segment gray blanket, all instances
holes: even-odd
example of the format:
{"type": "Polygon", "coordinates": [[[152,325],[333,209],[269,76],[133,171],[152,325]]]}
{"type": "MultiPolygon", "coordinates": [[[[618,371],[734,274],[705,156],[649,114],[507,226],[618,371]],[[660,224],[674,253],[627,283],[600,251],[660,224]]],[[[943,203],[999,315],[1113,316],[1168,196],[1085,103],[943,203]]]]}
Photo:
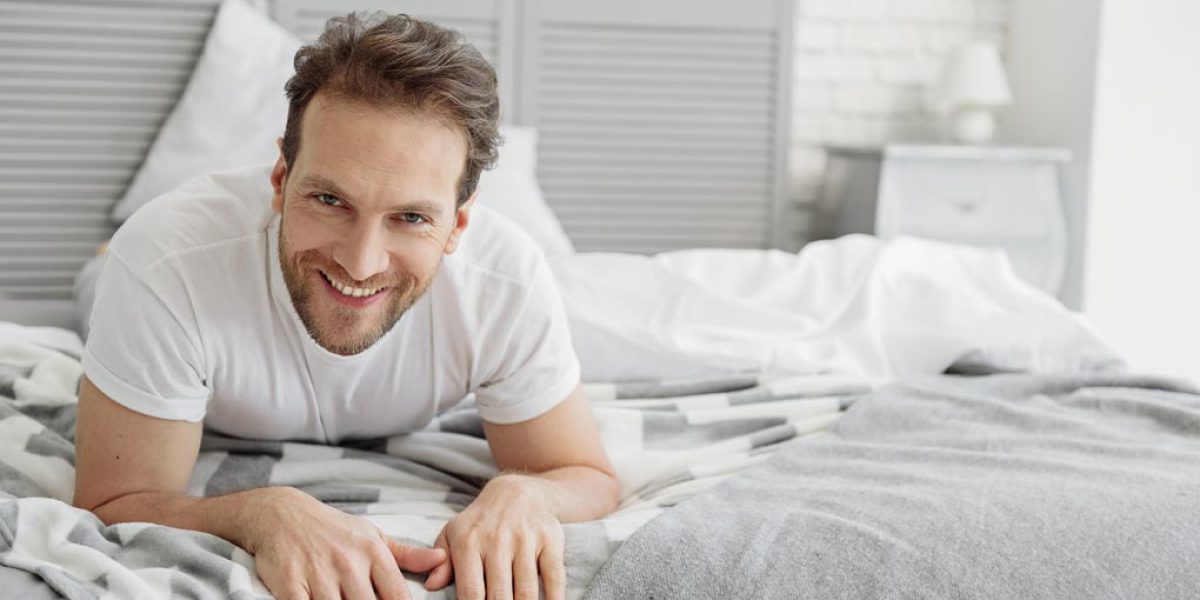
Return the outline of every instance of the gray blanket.
{"type": "Polygon", "coordinates": [[[1065,377],[999,375],[979,378],[946,377],[888,387],[855,403],[828,433],[787,444],[768,460],[659,516],[626,540],[593,580],[586,598],[1055,598],[1200,598],[1200,397],[1191,389],[1163,380],[1115,376],[1065,377]]]}
{"type": "MultiPolygon", "coordinates": [[[[75,357],[20,339],[0,335],[0,564],[34,574],[58,593],[73,600],[104,598],[266,598],[270,595],[256,574],[253,557],[231,543],[211,535],[143,523],[103,524],[91,513],[72,507],[76,386],[82,369],[75,357]]],[[[621,508],[603,519],[563,525],[568,600],[581,596],[592,576],[629,534],[673,505],[762,460],[787,440],[828,429],[856,396],[870,389],[871,381],[835,376],[817,376],[761,382],[755,377],[705,381],[592,384],[585,386],[605,445],[623,488],[621,508]]],[[[187,488],[192,496],[209,496],[269,485],[291,485],[347,512],[371,521],[387,534],[412,544],[430,546],[445,523],[469,503],[495,471],[475,406],[466,401],[416,433],[384,439],[359,441],[341,446],[234,439],[207,433],[187,488]]],[[[409,589],[415,600],[454,598],[454,587],[427,593],[420,584],[424,577],[409,575],[409,589]]],[[[31,597],[26,590],[0,586],[0,597],[31,597]]],[[[29,586],[30,578],[14,578],[9,572],[0,585],[29,586]]]]}

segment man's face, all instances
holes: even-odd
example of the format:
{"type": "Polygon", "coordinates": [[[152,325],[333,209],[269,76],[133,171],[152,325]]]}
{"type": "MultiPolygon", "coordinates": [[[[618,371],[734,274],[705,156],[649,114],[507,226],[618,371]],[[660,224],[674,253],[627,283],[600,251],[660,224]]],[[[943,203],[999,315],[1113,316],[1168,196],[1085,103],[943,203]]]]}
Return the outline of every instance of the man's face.
{"type": "Polygon", "coordinates": [[[444,255],[452,252],[467,224],[473,200],[456,209],[457,184],[464,167],[467,146],[464,137],[431,114],[378,109],[318,93],[310,102],[301,120],[300,148],[289,170],[281,155],[271,175],[275,192],[273,209],[281,214],[280,263],[294,307],[315,342],[335,354],[350,355],[364,351],[384,335],[428,288],[444,255]]]}

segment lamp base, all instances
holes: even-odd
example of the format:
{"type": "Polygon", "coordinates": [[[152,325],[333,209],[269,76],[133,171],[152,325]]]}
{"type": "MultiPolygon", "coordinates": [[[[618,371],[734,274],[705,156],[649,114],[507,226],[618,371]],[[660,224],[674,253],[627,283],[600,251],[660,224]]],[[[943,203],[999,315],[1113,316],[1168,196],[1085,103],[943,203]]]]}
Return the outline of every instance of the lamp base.
{"type": "Polygon", "coordinates": [[[982,144],[991,140],[995,131],[995,118],[992,111],[986,108],[962,108],[955,111],[950,118],[949,128],[952,138],[957,142],[969,144],[982,144]]]}

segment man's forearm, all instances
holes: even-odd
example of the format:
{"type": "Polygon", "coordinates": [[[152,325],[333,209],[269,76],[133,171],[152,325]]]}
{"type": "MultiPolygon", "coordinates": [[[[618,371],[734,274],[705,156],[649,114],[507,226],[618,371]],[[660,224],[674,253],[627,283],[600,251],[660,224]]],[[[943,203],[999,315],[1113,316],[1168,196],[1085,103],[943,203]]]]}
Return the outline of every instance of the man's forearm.
{"type": "Polygon", "coordinates": [[[129,522],[147,522],[179,528],[209,533],[230,541],[253,554],[256,535],[255,523],[262,521],[263,512],[275,509],[287,501],[288,494],[300,493],[292,488],[268,487],[208,498],[194,498],[181,493],[161,492],[149,492],[126,494],[103,504],[91,510],[107,525],[129,522]]]}
{"type": "Polygon", "coordinates": [[[570,466],[539,473],[505,473],[495,479],[517,478],[536,485],[537,491],[547,501],[555,515],[561,523],[571,523],[598,519],[616,510],[620,500],[619,484],[615,477],[597,469],[580,466],[570,466]]]}

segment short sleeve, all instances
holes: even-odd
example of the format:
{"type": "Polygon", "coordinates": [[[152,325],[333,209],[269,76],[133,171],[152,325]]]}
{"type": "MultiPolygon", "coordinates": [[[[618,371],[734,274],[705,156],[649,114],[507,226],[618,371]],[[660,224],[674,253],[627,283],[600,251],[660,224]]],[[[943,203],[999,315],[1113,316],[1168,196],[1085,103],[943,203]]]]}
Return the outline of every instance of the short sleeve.
{"type": "Polygon", "coordinates": [[[172,420],[201,421],[205,415],[209,391],[203,366],[201,346],[177,290],[173,295],[167,285],[157,286],[137,274],[118,256],[110,251],[97,283],[94,302],[89,321],[89,330],[82,361],[84,373],[95,386],[115,401],[135,411],[154,417],[172,420]]]}
{"type": "Polygon", "coordinates": [[[507,330],[507,342],[494,347],[499,354],[495,369],[479,388],[474,390],[479,414],[484,421],[500,424],[511,424],[535,418],[555,407],[571,393],[579,382],[580,366],[571,343],[569,327],[561,298],[547,264],[541,259],[522,306],[507,330]]]}

